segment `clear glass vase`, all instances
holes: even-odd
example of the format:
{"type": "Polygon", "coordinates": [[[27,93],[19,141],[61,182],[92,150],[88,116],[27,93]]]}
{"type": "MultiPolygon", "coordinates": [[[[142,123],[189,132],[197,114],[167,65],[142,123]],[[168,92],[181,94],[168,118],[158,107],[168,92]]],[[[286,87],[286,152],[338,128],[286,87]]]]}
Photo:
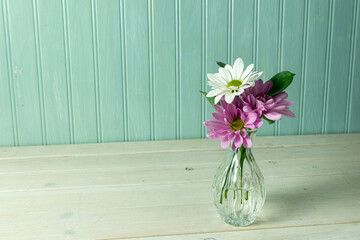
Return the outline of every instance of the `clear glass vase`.
{"type": "MultiPolygon", "coordinates": [[[[263,176],[260,169],[256,163],[252,153],[251,148],[246,148],[243,146],[234,152],[230,149],[224,160],[217,170],[213,183],[213,190],[214,202],[221,217],[226,223],[236,226],[247,226],[254,222],[257,215],[264,203],[266,195],[263,176]]],[[[247,131],[253,142],[256,131],[247,131]]]]}

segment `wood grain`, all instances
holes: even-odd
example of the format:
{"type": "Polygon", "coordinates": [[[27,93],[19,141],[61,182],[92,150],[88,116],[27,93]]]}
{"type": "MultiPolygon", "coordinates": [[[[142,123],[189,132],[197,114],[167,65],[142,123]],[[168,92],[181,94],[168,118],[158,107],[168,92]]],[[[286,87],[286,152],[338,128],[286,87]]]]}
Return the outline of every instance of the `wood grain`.
{"type": "Polygon", "coordinates": [[[298,134],[298,127],[301,118],[300,111],[300,90],[301,82],[305,78],[301,74],[301,70],[303,38],[299,37],[303,35],[304,21],[298,21],[295,19],[302,19],[304,15],[305,5],[304,1],[295,1],[290,3],[284,0],[284,18],[283,41],[283,46],[281,60],[281,69],[290,71],[296,73],[297,80],[292,82],[292,83],[286,90],[289,96],[289,100],[293,101],[294,105],[290,106],[290,110],[294,112],[296,119],[295,121],[289,118],[283,118],[281,121],[280,135],[298,134]],[[297,124],[294,123],[296,120],[297,124]]]}
{"type": "MultiPolygon", "coordinates": [[[[271,0],[269,1],[265,1],[259,2],[259,10],[258,17],[259,21],[258,38],[258,54],[255,60],[255,70],[264,72],[261,77],[265,81],[273,76],[277,72],[278,66],[278,43],[280,39],[278,38],[279,24],[278,22],[279,18],[279,8],[280,0],[271,0]]],[[[264,124],[259,134],[264,136],[269,135],[275,135],[275,124],[264,124]]]]}
{"type": "MultiPolygon", "coordinates": [[[[271,239],[293,239],[297,240],[304,239],[314,239],[325,240],[334,239],[334,240],[339,238],[344,239],[355,239],[359,236],[360,232],[360,223],[350,223],[348,224],[338,224],[324,225],[297,227],[292,227],[268,229],[254,230],[232,231],[213,233],[196,234],[186,235],[181,235],[157,237],[135,238],[130,238],[133,240],[138,240],[142,239],[151,240],[197,240],[201,239],[208,240],[214,240],[218,239],[225,240],[232,240],[241,238],[252,239],[266,240],[271,239]]],[[[121,238],[116,238],[113,240],[120,239],[121,238]]]]}
{"type": "MultiPolygon", "coordinates": [[[[110,155],[126,153],[153,152],[190,151],[206,151],[210,149],[221,149],[220,142],[207,139],[203,139],[202,141],[196,140],[177,140],[159,141],[151,142],[147,141],[139,142],[115,143],[97,144],[58,145],[48,146],[34,146],[12,147],[4,147],[0,148],[0,159],[19,158],[57,157],[69,156],[92,155],[110,155]]],[[[360,143],[360,134],[340,134],[336,135],[306,135],[295,138],[291,136],[272,137],[272,136],[257,138],[254,144],[254,149],[259,148],[280,148],[292,146],[302,146],[335,145],[341,145],[356,144],[360,143]]]]}
{"type": "Polygon", "coordinates": [[[92,32],[92,9],[90,1],[81,0],[79,1],[68,1],[67,9],[68,17],[68,27],[70,56],[71,90],[73,111],[74,143],[96,142],[98,141],[97,118],[95,86],[96,79],[94,65],[94,54],[92,32]],[[90,40],[85,42],[81,39],[84,37],[90,40]]]}
{"type": "Polygon", "coordinates": [[[3,109],[3,113],[8,113],[6,114],[0,114],[0,122],[3,124],[0,124],[0,132],[5,135],[0,139],[0,146],[11,145],[17,145],[15,140],[16,132],[13,119],[15,115],[13,109],[14,107],[12,102],[13,98],[12,99],[13,94],[11,90],[11,76],[10,72],[11,66],[10,65],[11,61],[8,56],[8,50],[9,50],[7,38],[7,34],[6,34],[8,30],[5,24],[4,20],[6,14],[4,9],[3,4],[0,4],[0,26],[4,26],[4,31],[0,31],[0,59],[3,59],[2,64],[0,64],[0,80],[1,84],[0,93],[0,109],[3,109]]]}
{"type": "Polygon", "coordinates": [[[124,36],[126,44],[126,58],[127,90],[126,95],[128,107],[127,117],[128,119],[128,139],[132,141],[136,140],[139,141],[150,140],[151,119],[150,114],[151,101],[150,96],[150,76],[149,53],[149,45],[147,41],[149,36],[148,19],[148,1],[142,0],[123,0],[124,4],[124,21],[125,29],[124,36]]]}
{"type": "Polygon", "coordinates": [[[35,147],[0,148],[0,238],[12,240],[28,239],[131,239],[158,240],[232,239],[241,238],[274,239],[285,238],[300,239],[300,237],[323,239],[354,239],[359,234],[360,214],[360,158],[360,134],[348,135],[320,135],[276,137],[259,137],[253,152],[265,177],[267,192],[266,202],[255,223],[247,228],[237,228],[226,224],[220,219],[212,202],[211,182],[215,171],[225,155],[226,151],[219,148],[218,142],[205,140],[193,140],[123,143],[94,144],[35,147]],[[143,146],[139,152],[139,145],[143,146]]]}
{"type": "Polygon", "coordinates": [[[44,105],[46,125],[46,144],[65,144],[70,142],[70,130],[69,105],[67,91],[66,72],[66,62],[64,38],[64,33],[61,3],[60,1],[50,0],[52,1],[38,1],[38,7],[39,41],[40,45],[39,50],[41,62],[41,71],[43,83],[44,97],[44,105]],[[55,31],[53,26],[61,26],[55,31]],[[52,12],[51,16],[48,12],[52,12]]]}
{"type": "Polygon", "coordinates": [[[93,8],[97,10],[98,48],[99,85],[98,87],[100,91],[100,113],[102,129],[102,142],[117,141],[125,141],[124,124],[124,109],[123,82],[126,79],[123,79],[122,58],[124,54],[123,49],[121,49],[121,41],[120,39],[124,37],[120,32],[120,16],[119,7],[120,1],[116,0],[112,0],[108,1],[95,1],[97,5],[93,8]]]}
{"type": "Polygon", "coordinates": [[[202,17],[201,14],[201,1],[181,0],[180,28],[180,54],[181,58],[180,63],[180,72],[181,80],[180,92],[182,93],[181,97],[180,108],[181,115],[179,120],[181,132],[180,133],[181,138],[199,138],[203,129],[202,124],[202,101],[206,101],[198,91],[205,83],[206,76],[202,74],[202,61],[201,56],[202,42],[201,33],[202,35],[201,22],[202,17]]]}
{"type": "Polygon", "coordinates": [[[334,3],[334,20],[333,29],[334,33],[333,38],[332,60],[330,65],[331,73],[330,71],[329,92],[328,104],[338,110],[334,111],[328,111],[326,130],[332,133],[339,133],[345,131],[348,116],[346,113],[346,108],[342,107],[342,106],[346,105],[347,95],[347,88],[343,87],[344,84],[349,87],[349,74],[351,74],[349,71],[351,48],[352,25],[354,24],[343,25],[341,21],[345,20],[351,22],[353,17],[354,2],[350,1],[345,3],[335,0],[334,3]],[[343,78],[345,81],[338,81],[339,78],[343,78]],[[338,70],[334,71],[335,65],[338,70]]]}
{"type": "Polygon", "coordinates": [[[13,107],[12,111],[16,111],[14,121],[15,121],[18,133],[18,145],[40,144],[44,144],[43,133],[44,124],[41,119],[41,114],[39,90],[39,76],[35,46],[35,41],[34,18],[33,7],[31,1],[17,0],[14,1],[4,1],[3,6],[6,6],[6,10],[7,21],[9,28],[8,36],[9,40],[8,43],[11,45],[9,53],[11,53],[9,73],[11,81],[11,86],[13,94],[13,107]]]}
{"type": "Polygon", "coordinates": [[[341,1],[337,0],[297,1],[273,0],[264,1],[256,0],[172,0],[77,0],[0,0],[0,131],[1,135],[0,146],[13,146],[157,140],[206,138],[206,129],[202,123],[211,116],[213,109],[198,90],[209,91],[206,74],[219,71],[215,61],[231,63],[238,57],[242,57],[246,65],[254,63],[256,69],[265,73],[260,77],[265,81],[282,69],[297,73],[288,91],[289,99],[295,103],[290,109],[297,115],[295,119],[285,118],[274,126],[265,124],[258,135],[281,135],[360,132],[360,114],[356,106],[360,105],[359,83],[360,75],[359,19],[360,5],[359,0],[341,1]]]}

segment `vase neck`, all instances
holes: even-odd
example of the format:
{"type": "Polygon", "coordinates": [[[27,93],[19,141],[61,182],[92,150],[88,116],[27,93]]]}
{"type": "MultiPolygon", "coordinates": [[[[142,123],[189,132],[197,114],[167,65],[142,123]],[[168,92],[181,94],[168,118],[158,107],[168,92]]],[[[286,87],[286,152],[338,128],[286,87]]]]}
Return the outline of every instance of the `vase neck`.
{"type": "Polygon", "coordinates": [[[229,151],[236,155],[238,155],[240,157],[242,155],[247,155],[252,154],[252,148],[247,148],[243,146],[240,148],[238,148],[234,153],[230,147],[230,150],[229,151]]]}
{"type": "MultiPolygon", "coordinates": [[[[252,144],[254,144],[254,140],[258,129],[250,129],[252,130],[247,130],[247,133],[250,138],[251,138],[252,144]]],[[[234,153],[239,154],[244,154],[241,152],[250,151],[251,153],[251,148],[246,148],[243,144],[242,147],[238,148],[234,153]]],[[[231,149],[232,144],[231,143],[229,149],[232,153],[232,147],[231,149]]]]}
{"type": "Polygon", "coordinates": [[[253,141],[256,135],[258,129],[253,129],[251,130],[247,130],[247,133],[251,139],[253,141]]]}

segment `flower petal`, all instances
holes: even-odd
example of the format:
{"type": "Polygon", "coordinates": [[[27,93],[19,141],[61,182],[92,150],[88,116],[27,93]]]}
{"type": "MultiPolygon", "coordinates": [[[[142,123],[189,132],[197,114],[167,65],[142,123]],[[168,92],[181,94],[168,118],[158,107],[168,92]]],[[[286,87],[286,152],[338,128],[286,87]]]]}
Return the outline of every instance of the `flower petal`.
{"type": "Polygon", "coordinates": [[[253,112],[248,112],[244,120],[246,123],[250,123],[251,124],[255,122],[257,118],[257,113],[253,112]]]}
{"type": "Polygon", "coordinates": [[[217,112],[222,113],[223,113],[224,109],[223,107],[216,104],[213,105],[213,106],[217,112]]]}
{"type": "Polygon", "coordinates": [[[215,132],[212,130],[208,132],[207,135],[208,138],[213,140],[217,140],[216,135],[215,137],[215,132]]]}
{"type": "Polygon", "coordinates": [[[285,99],[288,98],[288,94],[284,91],[282,92],[281,92],[278,94],[274,96],[273,97],[274,100],[276,101],[281,99],[285,99]]]}
{"type": "MultiPolygon", "coordinates": [[[[263,94],[266,95],[269,91],[273,85],[272,81],[268,81],[264,83],[263,90],[263,94]]],[[[262,81],[261,78],[260,80],[262,81]]]]}
{"type": "Polygon", "coordinates": [[[234,140],[235,147],[237,148],[241,147],[243,143],[243,139],[241,135],[239,134],[237,134],[234,140]]]}
{"type": "Polygon", "coordinates": [[[217,95],[223,92],[223,90],[221,89],[215,89],[213,90],[208,93],[207,93],[206,97],[212,97],[217,95]]]}
{"type": "Polygon", "coordinates": [[[244,83],[250,82],[256,79],[261,76],[263,72],[252,72],[254,73],[250,73],[246,78],[246,80],[244,80],[244,83]]]}
{"type": "Polygon", "coordinates": [[[261,118],[258,118],[254,123],[255,128],[260,128],[263,124],[263,120],[262,122],[261,118]]]}
{"type": "Polygon", "coordinates": [[[242,59],[241,58],[237,58],[235,62],[233,67],[234,71],[235,79],[238,80],[241,78],[241,75],[243,71],[244,67],[244,63],[242,59]]]}
{"type": "Polygon", "coordinates": [[[243,81],[252,70],[254,68],[254,64],[249,64],[251,65],[248,65],[243,73],[242,72],[241,79],[243,79],[243,81]]]}
{"type": "Polygon", "coordinates": [[[229,82],[233,79],[231,79],[231,75],[229,71],[230,70],[228,70],[224,68],[219,68],[219,72],[223,79],[227,81],[225,82],[229,82]]]}
{"type": "Polygon", "coordinates": [[[225,66],[225,70],[226,68],[229,72],[231,76],[231,80],[235,79],[235,73],[233,69],[230,65],[226,64],[225,66]]]}
{"type": "Polygon", "coordinates": [[[241,133],[242,133],[242,136],[244,141],[243,143],[245,147],[250,148],[252,147],[252,143],[251,139],[248,135],[245,129],[243,129],[241,133]]]}
{"type": "Polygon", "coordinates": [[[214,118],[215,119],[223,121],[224,119],[224,115],[220,113],[215,112],[213,113],[212,114],[212,115],[214,118]]]}
{"type": "Polygon", "coordinates": [[[226,93],[225,96],[225,101],[229,104],[231,104],[235,97],[235,94],[233,93],[226,93]]]}
{"type": "Polygon", "coordinates": [[[222,97],[223,95],[224,97],[225,93],[224,93],[217,95],[215,98],[215,99],[214,103],[217,104],[220,100],[222,97]]]}
{"type": "Polygon", "coordinates": [[[295,114],[292,112],[287,108],[285,109],[276,111],[279,113],[290,118],[295,118],[295,114]]]}
{"type": "Polygon", "coordinates": [[[211,82],[217,85],[222,86],[226,86],[227,84],[227,82],[222,77],[219,73],[214,73],[216,74],[207,74],[208,79],[212,81],[211,82]]]}
{"type": "Polygon", "coordinates": [[[237,148],[236,147],[234,141],[232,144],[232,151],[235,152],[237,148]]]}
{"type": "Polygon", "coordinates": [[[225,101],[225,98],[221,98],[220,101],[221,106],[225,109],[227,109],[227,105],[229,104],[225,101]]]}
{"type": "Polygon", "coordinates": [[[233,120],[237,118],[237,110],[235,105],[233,104],[229,104],[227,108],[228,112],[230,116],[230,120],[233,120]]]}
{"type": "Polygon", "coordinates": [[[223,138],[224,137],[228,134],[228,131],[225,131],[217,132],[213,130],[212,130],[207,133],[207,137],[214,140],[218,140],[223,138]]]}
{"type": "Polygon", "coordinates": [[[234,93],[237,97],[238,96],[240,95],[244,92],[244,88],[240,88],[239,90],[238,88],[238,91],[234,93]]]}
{"type": "Polygon", "coordinates": [[[280,114],[276,112],[273,112],[269,111],[271,112],[264,112],[263,115],[267,118],[271,120],[276,121],[281,120],[281,114],[280,114]]]}
{"type": "Polygon", "coordinates": [[[225,130],[229,128],[229,126],[228,126],[223,122],[225,121],[221,121],[216,119],[211,119],[204,121],[205,128],[206,127],[210,129],[225,129],[225,130]]]}
{"type": "Polygon", "coordinates": [[[231,139],[229,135],[225,136],[221,142],[221,147],[224,149],[226,149],[229,145],[231,141],[231,139]]]}
{"type": "Polygon", "coordinates": [[[234,103],[237,108],[242,108],[243,103],[242,102],[240,98],[241,97],[236,97],[233,102],[233,105],[234,103]]]}

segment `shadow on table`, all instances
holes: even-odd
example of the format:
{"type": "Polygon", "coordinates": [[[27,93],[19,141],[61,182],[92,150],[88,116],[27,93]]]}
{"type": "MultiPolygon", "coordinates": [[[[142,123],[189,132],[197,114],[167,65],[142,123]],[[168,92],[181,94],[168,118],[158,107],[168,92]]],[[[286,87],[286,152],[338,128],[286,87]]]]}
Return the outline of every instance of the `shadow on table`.
{"type": "Polygon", "coordinates": [[[334,219],[338,218],[338,212],[351,211],[351,205],[354,204],[352,199],[357,198],[350,195],[359,195],[360,189],[356,184],[360,181],[360,174],[350,174],[346,175],[328,175],[305,177],[287,178],[283,182],[273,179],[268,179],[267,186],[267,195],[265,203],[257,219],[255,224],[277,224],[281,225],[298,222],[303,222],[307,224],[311,224],[317,219],[324,217],[334,219]],[[278,186],[269,184],[277,182],[278,186]]]}

